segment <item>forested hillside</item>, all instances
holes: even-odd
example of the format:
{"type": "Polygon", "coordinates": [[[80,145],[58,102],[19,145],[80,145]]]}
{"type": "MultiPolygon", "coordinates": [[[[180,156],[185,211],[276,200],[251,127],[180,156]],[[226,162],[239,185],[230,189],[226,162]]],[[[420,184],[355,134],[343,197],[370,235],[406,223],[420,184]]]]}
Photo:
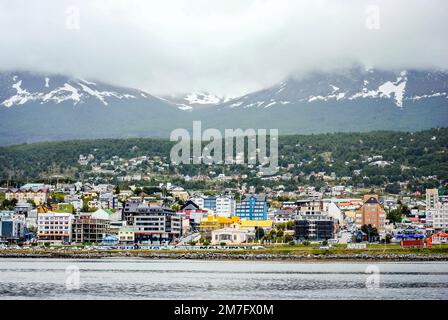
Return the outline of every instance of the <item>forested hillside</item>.
{"type": "MultiPolygon", "coordinates": [[[[313,172],[334,172],[338,177],[351,176],[354,182],[365,182],[368,176],[368,185],[379,185],[401,181],[430,178],[441,182],[448,180],[448,128],[440,128],[411,133],[395,132],[346,133],[283,136],[279,137],[279,174],[289,173],[296,177],[305,177],[313,172]],[[372,165],[373,159],[384,161],[387,165],[372,165]]],[[[155,158],[162,164],[168,164],[170,150],[174,143],[167,140],[142,138],[140,139],[113,139],[87,140],[25,144],[0,148],[0,172],[1,184],[5,185],[7,180],[18,183],[26,181],[41,181],[55,175],[59,175],[68,180],[76,180],[86,176],[92,166],[82,166],[78,163],[79,155],[94,154],[96,164],[107,161],[116,156],[120,158],[128,159],[146,155],[150,160],[155,158]]],[[[226,175],[237,174],[247,174],[250,179],[258,179],[255,175],[253,168],[245,166],[224,166],[188,165],[174,166],[170,165],[165,174],[186,174],[190,175],[205,174],[212,170],[220,173],[224,171],[226,175]]],[[[139,167],[142,173],[154,172],[143,164],[139,167]]]]}

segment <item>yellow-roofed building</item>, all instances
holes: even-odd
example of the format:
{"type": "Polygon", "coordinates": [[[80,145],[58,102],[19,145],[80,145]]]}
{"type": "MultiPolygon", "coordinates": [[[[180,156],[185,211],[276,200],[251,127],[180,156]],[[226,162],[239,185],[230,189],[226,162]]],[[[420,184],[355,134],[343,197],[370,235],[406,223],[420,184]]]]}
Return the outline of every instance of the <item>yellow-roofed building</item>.
{"type": "Polygon", "coordinates": [[[230,217],[228,217],[209,215],[208,217],[200,220],[200,226],[199,226],[202,236],[206,238],[211,238],[211,233],[214,229],[215,230],[226,228],[230,228],[234,223],[239,224],[240,222],[240,218],[235,216],[230,217]]]}
{"type": "Polygon", "coordinates": [[[236,223],[240,223],[240,218],[235,216],[229,217],[231,218],[221,216],[209,215],[208,217],[200,220],[200,228],[203,229],[217,229],[229,227],[233,224],[236,223]]]}
{"type": "Polygon", "coordinates": [[[243,220],[239,223],[241,224],[241,229],[245,229],[251,232],[255,232],[255,228],[271,229],[273,225],[273,221],[271,220],[243,220]]]}

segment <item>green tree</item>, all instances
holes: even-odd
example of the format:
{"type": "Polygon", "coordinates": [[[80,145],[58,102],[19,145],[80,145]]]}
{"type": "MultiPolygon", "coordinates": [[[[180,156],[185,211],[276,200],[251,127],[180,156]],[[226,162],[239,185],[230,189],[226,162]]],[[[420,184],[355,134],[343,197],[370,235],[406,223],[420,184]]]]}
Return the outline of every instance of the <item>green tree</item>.
{"type": "Polygon", "coordinates": [[[367,234],[368,238],[368,242],[372,242],[373,240],[379,236],[378,230],[370,224],[366,225],[363,225],[360,230],[366,234],[367,234]]]}
{"type": "Polygon", "coordinates": [[[263,228],[257,227],[256,226],[255,233],[255,238],[258,240],[260,240],[264,238],[265,234],[265,232],[263,228]]]}

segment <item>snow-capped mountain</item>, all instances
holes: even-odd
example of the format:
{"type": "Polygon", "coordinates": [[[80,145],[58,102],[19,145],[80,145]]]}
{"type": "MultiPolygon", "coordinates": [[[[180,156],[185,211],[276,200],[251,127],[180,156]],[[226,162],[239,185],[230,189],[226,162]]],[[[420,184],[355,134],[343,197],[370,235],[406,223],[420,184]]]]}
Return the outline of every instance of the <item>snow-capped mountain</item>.
{"type": "Polygon", "coordinates": [[[183,113],[173,104],[149,94],[141,90],[119,87],[95,81],[86,80],[60,75],[49,75],[24,72],[5,72],[0,74],[0,145],[27,142],[68,139],[91,138],[161,136],[167,134],[167,121],[174,126],[180,126],[177,122],[179,118],[178,114],[183,113]]]}
{"type": "Polygon", "coordinates": [[[354,68],[344,72],[332,73],[314,73],[300,79],[290,78],[274,86],[230,100],[214,95],[201,92],[160,98],[140,90],[114,86],[96,81],[77,79],[60,75],[42,75],[23,72],[0,73],[0,145],[29,142],[68,139],[145,137],[152,136],[169,137],[173,129],[180,128],[191,129],[193,120],[202,120],[202,129],[209,128],[225,129],[248,128],[279,129],[280,134],[392,130],[414,131],[436,127],[446,127],[448,120],[448,73],[439,71],[419,71],[411,70],[395,72],[370,69],[354,68]]]}
{"type": "Polygon", "coordinates": [[[435,97],[448,98],[448,73],[437,71],[414,71],[414,70],[394,72],[371,69],[354,68],[345,72],[335,73],[314,73],[300,79],[290,78],[270,88],[243,96],[224,105],[230,108],[267,108],[284,105],[297,105],[321,102],[325,102],[337,105],[341,105],[348,101],[358,101],[366,99],[392,102],[396,107],[405,108],[407,103],[419,100],[435,97]]]}
{"type": "Polygon", "coordinates": [[[151,100],[156,98],[143,91],[134,89],[123,88],[109,85],[103,83],[95,82],[58,75],[38,75],[25,72],[12,72],[8,73],[0,73],[0,106],[10,107],[34,103],[45,104],[50,103],[59,104],[64,102],[75,105],[87,103],[97,102],[105,106],[118,101],[135,100],[151,100]]]}
{"type": "Polygon", "coordinates": [[[165,99],[177,105],[180,110],[190,111],[194,109],[195,110],[211,106],[215,106],[225,102],[229,101],[230,99],[224,97],[209,93],[205,92],[190,92],[192,93],[179,94],[175,95],[171,95],[163,97],[165,99]]]}

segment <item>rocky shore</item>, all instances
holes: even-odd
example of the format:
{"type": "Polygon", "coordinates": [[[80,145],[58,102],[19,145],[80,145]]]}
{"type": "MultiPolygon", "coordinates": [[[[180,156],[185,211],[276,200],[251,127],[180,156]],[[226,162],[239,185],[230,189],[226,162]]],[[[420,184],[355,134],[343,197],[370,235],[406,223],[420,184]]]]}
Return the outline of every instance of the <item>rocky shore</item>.
{"type": "Polygon", "coordinates": [[[152,259],[174,259],[197,260],[236,260],[259,261],[362,261],[448,261],[448,255],[438,254],[372,254],[364,253],[342,254],[301,254],[259,253],[243,253],[203,252],[187,252],[183,253],[175,252],[147,252],[129,251],[111,252],[105,251],[87,252],[17,252],[0,251],[0,258],[54,258],[77,259],[125,258],[130,257],[152,259]]]}

